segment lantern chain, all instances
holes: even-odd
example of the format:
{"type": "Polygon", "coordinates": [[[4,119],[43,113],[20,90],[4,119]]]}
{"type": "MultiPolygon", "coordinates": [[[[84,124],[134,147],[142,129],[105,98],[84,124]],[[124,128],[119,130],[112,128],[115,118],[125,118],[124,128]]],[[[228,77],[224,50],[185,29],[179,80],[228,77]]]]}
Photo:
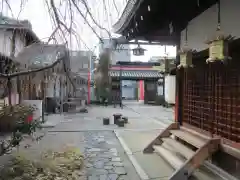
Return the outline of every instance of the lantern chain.
{"type": "Polygon", "coordinates": [[[186,25],[185,34],[185,44],[187,47],[188,41],[188,24],[186,25]]]}
{"type": "Polygon", "coordinates": [[[217,4],[218,12],[218,21],[217,30],[220,30],[221,26],[220,28],[221,24],[221,7],[220,0],[218,0],[217,4]]]}

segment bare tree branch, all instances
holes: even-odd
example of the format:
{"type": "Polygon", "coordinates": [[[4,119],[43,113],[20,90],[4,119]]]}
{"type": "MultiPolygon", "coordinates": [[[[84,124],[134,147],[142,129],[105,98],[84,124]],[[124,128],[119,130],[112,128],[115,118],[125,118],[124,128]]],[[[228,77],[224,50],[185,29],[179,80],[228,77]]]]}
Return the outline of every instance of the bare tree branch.
{"type": "Polygon", "coordinates": [[[20,6],[20,10],[17,16],[17,18],[18,20],[20,15],[24,9],[25,5],[27,4],[28,0],[24,1],[25,0],[21,0],[20,6]]]}
{"type": "Polygon", "coordinates": [[[11,7],[8,0],[4,0],[9,9],[11,13],[12,17],[14,17],[14,15],[11,7]]]}
{"type": "MultiPolygon", "coordinates": [[[[85,8],[86,8],[87,12],[96,26],[100,29],[106,31],[110,39],[111,37],[111,33],[105,28],[99,25],[101,24],[97,23],[95,19],[90,11],[89,7],[88,6],[88,5],[85,0],[81,0],[82,4],[84,4],[85,8]]],[[[71,0],[74,1],[76,0],[71,0]]]]}
{"type": "Polygon", "coordinates": [[[102,40],[102,38],[98,35],[96,31],[90,24],[87,20],[84,15],[80,9],[77,5],[75,0],[71,0],[73,4],[81,16],[85,21],[88,26],[90,27],[93,32],[98,38],[101,42],[102,40]]]}
{"type": "Polygon", "coordinates": [[[116,9],[118,16],[119,18],[120,13],[117,7],[116,2],[117,1],[113,0],[113,4],[115,9],[116,9]]]}
{"type": "Polygon", "coordinates": [[[53,64],[46,66],[42,68],[34,69],[26,71],[18,72],[13,73],[9,74],[0,73],[0,77],[3,78],[11,78],[24,75],[28,75],[29,74],[38,72],[53,68],[54,66],[58,64],[62,59],[63,61],[63,58],[60,58],[56,60],[53,64]]]}

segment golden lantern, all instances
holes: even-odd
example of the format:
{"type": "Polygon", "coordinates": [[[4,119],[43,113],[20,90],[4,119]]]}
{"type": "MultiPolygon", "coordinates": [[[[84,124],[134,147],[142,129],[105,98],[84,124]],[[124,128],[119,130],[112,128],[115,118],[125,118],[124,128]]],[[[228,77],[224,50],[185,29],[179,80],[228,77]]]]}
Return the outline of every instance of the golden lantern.
{"type": "Polygon", "coordinates": [[[179,52],[180,58],[180,65],[179,63],[178,68],[182,68],[181,67],[185,68],[189,67],[193,67],[192,55],[193,53],[192,49],[188,48],[186,44],[179,52]]]}
{"type": "Polygon", "coordinates": [[[228,56],[228,46],[229,40],[233,39],[233,37],[231,35],[225,36],[223,32],[221,32],[221,1],[218,1],[217,4],[218,12],[217,14],[218,20],[217,22],[218,24],[216,33],[212,40],[207,41],[207,44],[209,44],[209,57],[206,61],[207,63],[214,62],[224,62],[227,60],[231,59],[232,58],[228,56]]]}
{"type": "Polygon", "coordinates": [[[223,62],[223,61],[231,59],[232,58],[228,56],[228,48],[229,40],[233,39],[231,35],[226,36],[221,32],[220,27],[219,27],[216,32],[215,37],[211,40],[207,41],[207,44],[209,44],[209,57],[206,61],[207,63],[214,62],[223,62]]]}

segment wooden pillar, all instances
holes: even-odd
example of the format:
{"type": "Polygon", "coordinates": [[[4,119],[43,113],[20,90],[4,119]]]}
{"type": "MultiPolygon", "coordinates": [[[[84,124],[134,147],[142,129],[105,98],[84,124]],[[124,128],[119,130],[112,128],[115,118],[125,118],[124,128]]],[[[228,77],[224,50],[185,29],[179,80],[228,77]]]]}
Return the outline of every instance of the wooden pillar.
{"type": "Polygon", "coordinates": [[[183,98],[182,85],[183,81],[181,74],[182,69],[179,69],[177,68],[180,63],[180,55],[178,53],[181,47],[180,48],[181,41],[180,36],[181,38],[181,33],[178,33],[178,37],[176,43],[176,53],[177,51],[176,60],[176,78],[176,89],[175,112],[175,122],[180,122],[178,123],[182,124],[182,105],[183,98]]]}
{"type": "Polygon", "coordinates": [[[16,80],[17,82],[17,91],[19,99],[19,103],[21,103],[22,99],[21,95],[22,96],[21,80],[19,76],[18,75],[16,80]]]}
{"type": "Polygon", "coordinates": [[[140,80],[139,83],[139,100],[142,101],[144,100],[144,80],[140,80]]]}
{"type": "Polygon", "coordinates": [[[9,77],[7,81],[8,93],[8,99],[9,103],[8,101],[10,107],[12,104],[12,87],[11,80],[9,77]]]}
{"type": "Polygon", "coordinates": [[[90,70],[89,68],[88,77],[88,104],[90,104],[91,98],[91,77],[90,70]]]}

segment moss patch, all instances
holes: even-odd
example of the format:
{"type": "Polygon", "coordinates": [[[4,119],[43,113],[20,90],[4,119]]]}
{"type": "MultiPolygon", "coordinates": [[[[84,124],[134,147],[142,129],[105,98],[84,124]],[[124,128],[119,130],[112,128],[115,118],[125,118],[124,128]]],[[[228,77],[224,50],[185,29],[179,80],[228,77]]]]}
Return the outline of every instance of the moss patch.
{"type": "Polygon", "coordinates": [[[56,152],[49,150],[46,152],[42,153],[42,157],[37,160],[32,160],[27,158],[26,154],[21,153],[15,154],[12,160],[11,166],[5,167],[1,170],[0,175],[0,180],[79,180],[84,179],[83,162],[83,157],[78,148],[68,147],[61,151],[56,152]]]}

